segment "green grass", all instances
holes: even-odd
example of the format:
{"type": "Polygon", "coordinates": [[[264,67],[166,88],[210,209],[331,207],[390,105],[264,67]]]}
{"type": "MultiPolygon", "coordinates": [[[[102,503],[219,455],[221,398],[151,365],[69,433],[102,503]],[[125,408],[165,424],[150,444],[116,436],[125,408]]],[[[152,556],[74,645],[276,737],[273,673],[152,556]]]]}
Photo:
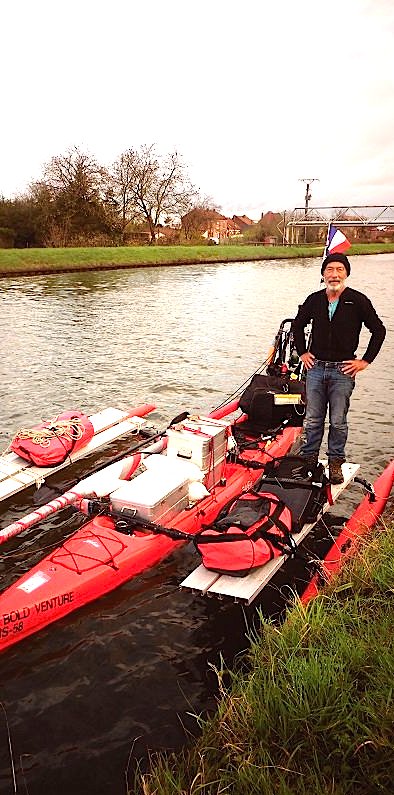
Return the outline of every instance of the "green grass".
{"type": "Polygon", "coordinates": [[[218,672],[221,696],[216,716],[204,724],[201,738],[194,747],[175,756],[153,758],[150,773],[137,776],[131,791],[151,795],[273,795],[375,795],[392,793],[394,776],[394,637],[393,628],[394,570],[394,523],[391,519],[384,532],[377,531],[373,540],[362,544],[356,558],[350,560],[341,574],[326,591],[306,607],[297,602],[283,627],[262,621],[260,632],[251,639],[248,673],[232,671],[230,688],[223,687],[223,671],[218,672]]]}
{"type": "MultiPolygon", "coordinates": [[[[23,274],[51,273],[71,271],[92,270],[126,267],[130,268],[163,265],[237,261],[292,258],[322,256],[322,246],[291,246],[231,245],[212,246],[149,246],[109,247],[22,249],[0,249],[0,276],[23,274]]],[[[394,244],[360,244],[351,248],[351,254],[368,253],[384,253],[394,251],[394,244]]]]}

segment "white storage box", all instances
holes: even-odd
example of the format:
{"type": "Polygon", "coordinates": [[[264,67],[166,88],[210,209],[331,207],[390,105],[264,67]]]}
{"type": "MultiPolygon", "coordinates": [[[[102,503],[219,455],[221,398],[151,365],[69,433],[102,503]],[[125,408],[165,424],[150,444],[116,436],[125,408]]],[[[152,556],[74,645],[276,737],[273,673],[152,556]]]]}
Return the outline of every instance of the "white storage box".
{"type": "Polygon", "coordinates": [[[193,505],[208,496],[209,492],[204,484],[204,474],[202,470],[190,461],[173,455],[169,456],[162,454],[155,454],[147,456],[144,461],[144,465],[149,471],[153,471],[160,476],[160,472],[170,468],[183,475],[187,478],[189,486],[188,492],[189,496],[189,504],[193,505]]]}
{"type": "Polygon", "coordinates": [[[148,470],[153,471],[160,476],[160,472],[165,472],[172,471],[183,477],[187,478],[188,482],[198,481],[202,482],[204,475],[203,471],[189,460],[171,455],[170,457],[163,453],[159,454],[154,454],[147,456],[143,463],[144,467],[148,470]]]}
{"type": "Polygon", "coordinates": [[[223,475],[227,446],[227,424],[223,422],[204,417],[186,420],[178,429],[168,429],[167,434],[168,438],[167,453],[168,457],[175,456],[188,460],[197,465],[204,473],[204,484],[209,488],[218,483],[223,475]]]}
{"type": "Polygon", "coordinates": [[[166,471],[164,469],[159,471],[147,470],[122,486],[111,494],[111,503],[116,511],[127,513],[136,513],[142,518],[157,523],[165,524],[188,506],[188,478],[183,474],[172,470],[166,471]]]}

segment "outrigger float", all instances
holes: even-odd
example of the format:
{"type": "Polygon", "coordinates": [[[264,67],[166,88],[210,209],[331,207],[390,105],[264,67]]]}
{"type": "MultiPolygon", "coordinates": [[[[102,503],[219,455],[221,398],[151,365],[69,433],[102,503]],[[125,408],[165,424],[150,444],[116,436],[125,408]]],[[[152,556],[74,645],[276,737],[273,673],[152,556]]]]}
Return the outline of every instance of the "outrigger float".
{"type": "Polygon", "coordinates": [[[113,441],[125,435],[138,433],[147,422],[143,418],[157,407],[152,404],[143,404],[126,411],[110,407],[92,415],[88,418],[93,428],[93,435],[86,445],[75,451],[70,453],[63,462],[54,466],[41,467],[33,465],[32,463],[11,450],[0,456],[0,501],[5,500],[30,487],[38,487],[48,478],[62,469],[91,454],[113,441]]]}
{"type": "MultiPolygon", "coordinates": [[[[250,496],[249,504],[276,507],[273,513],[263,511],[256,538],[265,544],[268,562],[256,567],[251,563],[249,573],[242,577],[223,575],[200,566],[180,586],[204,594],[230,597],[250,603],[289,556],[297,553],[297,547],[328,508],[356,476],[359,468],[357,464],[344,465],[344,484],[330,487],[324,478],[315,483],[317,475],[310,472],[278,481],[280,489],[294,486],[320,490],[313,519],[283,527],[283,520],[274,519],[281,505],[282,517],[292,518],[283,491],[277,491],[277,476],[272,477],[272,466],[290,461],[302,430],[302,379],[298,376],[290,332],[282,323],[268,367],[268,376],[261,376],[267,392],[257,389],[258,403],[271,416],[263,418],[264,431],[251,423],[252,409],[245,415],[242,398],[235,399],[206,416],[191,416],[186,412],[175,418],[164,430],[153,433],[127,455],[82,480],[67,492],[0,531],[0,543],[6,542],[67,505],[73,505],[88,517],[88,521],[46,557],[0,595],[0,649],[5,649],[92,601],[113,590],[156,564],[183,543],[201,538],[206,529],[217,527],[224,510],[230,517],[234,505],[250,496]],[[243,413],[236,420],[233,416],[240,408],[243,413]]],[[[374,489],[363,481],[369,493],[347,524],[354,539],[364,525],[371,526],[383,511],[393,483],[394,467],[393,462],[379,478],[374,489]]],[[[133,416],[149,413],[154,406],[146,404],[133,410],[133,416]]],[[[236,521],[236,529],[242,528],[242,521],[236,521]]]]}

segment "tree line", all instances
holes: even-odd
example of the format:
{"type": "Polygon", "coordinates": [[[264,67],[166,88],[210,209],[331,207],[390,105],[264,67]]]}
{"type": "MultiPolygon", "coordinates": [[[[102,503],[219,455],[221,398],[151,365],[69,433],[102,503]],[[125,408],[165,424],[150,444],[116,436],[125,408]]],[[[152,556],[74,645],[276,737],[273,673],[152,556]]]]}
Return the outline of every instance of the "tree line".
{"type": "MultiPolygon", "coordinates": [[[[30,184],[25,194],[14,199],[0,198],[0,247],[35,247],[106,246],[153,243],[159,240],[174,243],[202,243],[201,234],[223,217],[217,214],[219,209],[210,197],[202,198],[198,190],[192,183],[182,158],[176,151],[165,155],[159,155],[154,144],[126,150],[110,167],[104,167],[93,157],[75,146],[62,155],[53,157],[44,167],[41,179],[30,184]]],[[[269,213],[241,233],[245,242],[263,242],[268,238],[282,243],[285,213],[269,213]]],[[[393,232],[383,227],[379,232],[363,227],[351,231],[353,240],[392,239],[393,232]]],[[[321,229],[307,229],[299,233],[304,242],[324,242],[325,228],[321,229]]],[[[337,214],[335,220],[353,220],[344,212],[337,214]]]]}
{"type": "Polygon", "coordinates": [[[75,146],[62,155],[53,157],[43,168],[42,178],[31,184],[25,194],[14,199],[0,198],[0,246],[23,247],[51,247],[102,245],[119,245],[134,241],[154,243],[160,224],[180,224],[181,217],[193,208],[204,204],[197,189],[191,182],[181,156],[176,151],[163,156],[158,154],[154,145],[144,145],[137,149],[128,149],[108,168],[99,164],[95,158],[75,146]]]}

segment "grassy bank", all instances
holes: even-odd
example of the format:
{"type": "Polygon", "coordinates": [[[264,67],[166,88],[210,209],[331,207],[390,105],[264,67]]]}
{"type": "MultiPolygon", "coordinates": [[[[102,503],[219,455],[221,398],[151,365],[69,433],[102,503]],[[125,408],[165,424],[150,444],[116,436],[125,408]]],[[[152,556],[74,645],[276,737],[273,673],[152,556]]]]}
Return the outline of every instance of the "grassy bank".
{"type": "Polygon", "coordinates": [[[273,795],[372,795],[392,793],[394,776],[394,635],[393,630],[394,562],[394,522],[392,514],[384,532],[378,532],[360,547],[357,557],[350,560],[341,574],[326,591],[305,608],[298,602],[281,629],[264,621],[259,636],[252,639],[248,672],[231,673],[232,684],[229,690],[224,689],[216,717],[204,725],[202,737],[194,748],[167,760],[154,760],[151,773],[140,777],[129,791],[147,795],[273,795]]]}
{"type": "MultiPolygon", "coordinates": [[[[153,246],[69,248],[23,249],[0,249],[0,276],[25,275],[120,268],[130,268],[165,265],[241,261],[309,257],[322,256],[322,246],[295,246],[227,245],[203,246],[153,246]]],[[[360,244],[351,248],[351,254],[378,253],[394,252],[394,244],[360,244]]]]}

